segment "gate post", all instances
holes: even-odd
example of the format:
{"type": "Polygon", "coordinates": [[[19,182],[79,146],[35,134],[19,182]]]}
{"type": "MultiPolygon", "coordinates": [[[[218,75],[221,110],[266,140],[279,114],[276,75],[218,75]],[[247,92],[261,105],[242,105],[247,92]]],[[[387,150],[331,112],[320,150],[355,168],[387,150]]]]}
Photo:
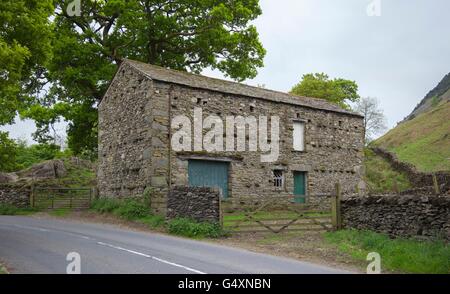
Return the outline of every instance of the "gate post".
{"type": "Polygon", "coordinates": [[[433,186],[435,194],[438,195],[440,194],[440,190],[436,175],[437,174],[433,173],[432,178],[433,182],[433,186]]]}
{"type": "Polygon", "coordinates": [[[35,201],[34,188],[34,184],[32,181],[30,188],[30,204],[31,208],[34,208],[35,206],[35,201]]]}
{"type": "Polygon", "coordinates": [[[342,227],[341,206],[341,190],[340,183],[336,183],[335,186],[335,190],[333,194],[332,193],[331,202],[332,224],[334,229],[337,230],[341,229],[342,227]]]}

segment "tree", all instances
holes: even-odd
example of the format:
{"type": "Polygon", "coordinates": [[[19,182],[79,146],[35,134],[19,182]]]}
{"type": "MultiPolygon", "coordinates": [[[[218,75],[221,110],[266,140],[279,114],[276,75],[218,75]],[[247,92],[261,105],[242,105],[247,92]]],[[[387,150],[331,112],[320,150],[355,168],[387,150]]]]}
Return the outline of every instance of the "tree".
{"type": "Polygon", "coordinates": [[[2,0],[0,3],[0,125],[12,123],[18,111],[24,107],[30,101],[30,97],[41,90],[41,80],[45,71],[45,65],[51,56],[51,37],[52,35],[49,17],[53,12],[52,0],[2,0]]]}
{"type": "Polygon", "coordinates": [[[318,98],[324,99],[334,103],[344,108],[349,109],[350,107],[348,102],[356,102],[360,97],[358,93],[358,87],[356,82],[339,78],[337,79],[330,79],[329,76],[323,73],[313,73],[303,75],[302,80],[292,88],[291,93],[297,95],[318,98]]]}
{"type": "Polygon", "coordinates": [[[374,136],[378,135],[386,129],[385,118],[383,111],[380,107],[377,98],[365,97],[359,100],[354,108],[354,111],[364,116],[365,141],[367,145],[371,140],[372,140],[374,136]]]}
{"type": "Polygon", "coordinates": [[[8,137],[8,133],[6,132],[0,132],[0,171],[5,171],[9,172],[14,170],[15,164],[16,150],[16,146],[15,142],[8,137]]]}
{"type": "Polygon", "coordinates": [[[123,58],[129,58],[174,69],[199,73],[206,67],[212,67],[239,81],[256,76],[258,67],[262,67],[265,51],[261,44],[255,26],[248,24],[262,13],[257,0],[228,0],[224,1],[202,0],[146,0],[138,1],[116,0],[112,1],[90,0],[81,1],[81,16],[68,16],[67,5],[73,1],[55,0],[54,34],[53,58],[48,68],[48,80],[51,85],[48,94],[35,100],[35,106],[22,115],[36,120],[39,130],[36,137],[41,141],[48,140],[48,126],[62,117],[70,121],[68,132],[69,147],[75,149],[79,153],[84,149],[94,151],[96,139],[96,107],[101,100],[113,75],[123,58]]]}

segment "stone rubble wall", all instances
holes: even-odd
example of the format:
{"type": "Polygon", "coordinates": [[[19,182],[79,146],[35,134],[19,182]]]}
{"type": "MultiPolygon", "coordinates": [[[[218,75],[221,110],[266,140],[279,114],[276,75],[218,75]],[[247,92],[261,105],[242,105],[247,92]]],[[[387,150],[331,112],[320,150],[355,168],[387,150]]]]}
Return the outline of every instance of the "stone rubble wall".
{"type": "Polygon", "coordinates": [[[224,159],[229,162],[229,200],[237,204],[244,199],[252,199],[278,196],[287,198],[293,194],[294,179],[293,171],[302,171],[307,173],[306,195],[313,195],[308,199],[313,203],[330,200],[323,198],[313,199],[314,195],[331,193],[336,182],[341,182],[343,192],[354,192],[361,182],[364,173],[363,164],[363,125],[361,117],[300,106],[188,87],[149,79],[129,65],[123,64],[117,74],[99,107],[99,145],[98,182],[100,197],[130,197],[141,195],[147,187],[152,187],[155,191],[152,197],[152,209],[154,213],[165,214],[167,207],[167,196],[171,187],[178,186],[188,186],[188,163],[191,158],[211,160],[224,159]],[[177,130],[170,127],[171,118],[183,114],[193,121],[193,110],[197,107],[202,107],[204,119],[209,115],[217,115],[225,122],[226,116],[278,116],[280,120],[280,156],[276,162],[268,163],[261,162],[261,152],[176,152],[170,148],[170,135],[177,130]],[[305,152],[293,151],[293,121],[299,119],[305,121],[305,152]],[[273,176],[273,169],[282,169],[285,175],[284,187],[274,187],[273,176]]]}
{"type": "Polygon", "coordinates": [[[166,218],[170,219],[179,217],[186,218],[191,218],[201,222],[209,222],[220,223],[220,194],[218,190],[206,187],[190,187],[178,186],[172,188],[168,195],[167,210],[166,218]]]}
{"type": "Polygon", "coordinates": [[[362,230],[370,230],[387,234],[393,237],[409,237],[420,236],[430,238],[444,238],[450,241],[450,195],[437,196],[425,195],[382,195],[378,196],[355,196],[344,198],[341,203],[341,208],[343,224],[344,228],[352,228],[362,230]]]}
{"type": "Polygon", "coordinates": [[[389,161],[392,167],[396,170],[405,173],[411,183],[415,187],[420,188],[428,186],[433,186],[433,174],[435,174],[437,181],[443,192],[450,191],[450,172],[446,171],[440,171],[433,173],[421,172],[416,169],[414,165],[409,163],[400,161],[395,154],[386,150],[381,148],[376,147],[372,149],[375,153],[389,161]]]}
{"type": "Polygon", "coordinates": [[[8,204],[20,208],[25,208],[30,206],[30,188],[26,187],[9,184],[0,184],[0,204],[8,204]]]}

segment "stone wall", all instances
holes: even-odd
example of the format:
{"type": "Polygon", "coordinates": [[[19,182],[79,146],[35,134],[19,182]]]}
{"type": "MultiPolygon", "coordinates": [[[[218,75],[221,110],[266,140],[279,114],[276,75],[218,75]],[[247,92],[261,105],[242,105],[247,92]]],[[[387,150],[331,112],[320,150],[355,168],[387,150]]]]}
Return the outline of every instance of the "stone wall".
{"type": "Polygon", "coordinates": [[[342,200],[342,217],[344,228],[365,229],[387,234],[394,237],[411,237],[415,236],[434,237],[443,237],[450,240],[450,196],[410,195],[384,195],[380,196],[349,197],[342,200]]]}
{"type": "MultiPolygon", "coordinates": [[[[419,188],[429,186],[433,186],[433,173],[419,172],[415,167],[415,166],[409,163],[400,161],[395,154],[384,149],[376,147],[371,149],[377,154],[389,161],[391,165],[395,170],[405,173],[408,178],[414,187],[418,187],[419,188]]],[[[450,190],[450,172],[443,171],[439,171],[434,173],[438,182],[439,186],[442,186],[443,192],[450,190]]]]}
{"type": "Polygon", "coordinates": [[[11,184],[0,184],[0,204],[8,204],[20,208],[30,207],[30,187],[24,187],[11,184]]]}
{"type": "Polygon", "coordinates": [[[169,219],[178,217],[191,218],[201,222],[211,222],[220,223],[220,198],[219,191],[208,187],[188,187],[178,186],[172,188],[168,195],[167,206],[167,217],[169,219]]]}

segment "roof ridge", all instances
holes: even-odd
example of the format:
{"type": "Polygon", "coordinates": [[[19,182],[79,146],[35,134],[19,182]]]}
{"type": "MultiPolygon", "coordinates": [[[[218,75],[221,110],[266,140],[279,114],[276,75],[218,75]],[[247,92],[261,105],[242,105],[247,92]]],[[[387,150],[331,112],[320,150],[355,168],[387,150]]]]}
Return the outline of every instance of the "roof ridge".
{"type": "Polygon", "coordinates": [[[242,83],[221,79],[184,71],[180,71],[138,61],[125,58],[122,60],[151,79],[179,84],[192,87],[205,89],[219,92],[245,96],[256,99],[270,100],[276,102],[296,105],[328,111],[342,113],[355,116],[361,116],[359,113],[344,109],[335,104],[320,98],[301,96],[275,90],[263,88],[242,83]],[[249,90],[251,89],[264,95],[258,95],[250,92],[244,93],[244,90],[249,90]],[[208,81],[215,84],[214,86],[206,86],[200,83],[208,83],[208,81]],[[228,90],[226,86],[237,88],[241,89],[228,90]],[[171,77],[161,73],[162,71],[167,74],[172,75],[171,77]],[[199,80],[198,81],[188,80],[190,78],[199,80]],[[269,98],[263,96],[272,96],[271,94],[275,95],[269,98]],[[275,96],[279,96],[277,99],[275,96]]]}

